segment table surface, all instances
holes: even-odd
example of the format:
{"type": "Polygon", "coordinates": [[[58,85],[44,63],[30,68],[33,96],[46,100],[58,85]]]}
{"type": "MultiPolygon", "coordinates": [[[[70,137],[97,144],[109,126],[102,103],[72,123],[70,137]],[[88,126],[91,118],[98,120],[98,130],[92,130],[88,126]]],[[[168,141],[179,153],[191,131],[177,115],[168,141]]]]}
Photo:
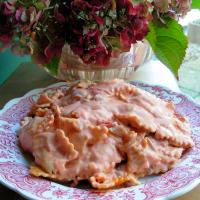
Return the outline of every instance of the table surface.
{"type": "MultiPolygon", "coordinates": [[[[29,91],[36,88],[45,87],[53,83],[57,82],[57,80],[50,76],[40,68],[36,69],[36,66],[32,64],[21,64],[19,67],[11,76],[1,87],[0,85],[0,110],[3,106],[3,105],[11,99],[22,96],[29,91]]],[[[24,199],[14,192],[0,185],[0,197],[1,199],[12,200],[20,200],[24,199]]],[[[194,189],[190,192],[180,197],[176,198],[176,200],[196,200],[200,199],[200,185],[194,189]]]]}

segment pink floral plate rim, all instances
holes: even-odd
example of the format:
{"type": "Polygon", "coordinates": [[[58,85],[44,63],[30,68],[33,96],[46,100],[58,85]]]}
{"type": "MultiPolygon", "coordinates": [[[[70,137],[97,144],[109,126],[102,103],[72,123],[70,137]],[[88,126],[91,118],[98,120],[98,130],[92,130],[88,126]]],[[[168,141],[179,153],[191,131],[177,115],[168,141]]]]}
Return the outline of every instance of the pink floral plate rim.
{"type": "Polygon", "coordinates": [[[195,147],[186,153],[181,160],[182,161],[171,170],[161,175],[142,179],[142,184],[138,186],[109,191],[105,193],[101,192],[98,193],[93,191],[84,189],[72,188],[66,186],[46,179],[31,177],[28,173],[28,160],[22,152],[18,145],[17,134],[20,120],[28,111],[30,106],[37,98],[40,93],[45,91],[50,92],[54,91],[58,89],[63,89],[67,87],[66,83],[61,82],[48,86],[50,87],[36,89],[29,92],[21,98],[14,99],[8,102],[0,112],[0,183],[13,190],[28,199],[39,199],[37,200],[47,199],[94,200],[131,200],[138,199],[142,200],[165,199],[170,199],[184,194],[192,189],[200,183],[200,105],[196,104],[191,98],[162,87],[160,86],[155,86],[137,82],[131,83],[150,92],[163,99],[172,101],[176,106],[177,111],[187,116],[192,126],[193,134],[193,138],[195,142],[195,147]]]}

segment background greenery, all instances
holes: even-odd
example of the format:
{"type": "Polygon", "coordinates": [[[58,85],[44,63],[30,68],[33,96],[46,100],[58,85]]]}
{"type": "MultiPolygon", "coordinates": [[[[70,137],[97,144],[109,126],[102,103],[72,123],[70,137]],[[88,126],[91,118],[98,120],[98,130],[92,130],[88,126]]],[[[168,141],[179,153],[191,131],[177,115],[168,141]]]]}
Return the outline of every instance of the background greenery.
{"type": "Polygon", "coordinates": [[[200,0],[193,0],[192,3],[192,8],[200,8],[200,0]]]}

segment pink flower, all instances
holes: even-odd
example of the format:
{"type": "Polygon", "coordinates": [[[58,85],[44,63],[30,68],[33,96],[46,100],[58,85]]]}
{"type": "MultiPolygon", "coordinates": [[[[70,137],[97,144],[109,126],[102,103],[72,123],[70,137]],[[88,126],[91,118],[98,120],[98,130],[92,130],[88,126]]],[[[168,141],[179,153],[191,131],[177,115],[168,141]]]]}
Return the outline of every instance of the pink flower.
{"type": "Polygon", "coordinates": [[[2,3],[3,8],[2,11],[3,14],[8,16],[9,15],[13,14],[15,12],[15,8],[16,0],[14,1],[6,1],[2,3]]]}
{"type": "Polygon", "coordinates": [[[34,48],[32,57],[34,61],[38,64],[44,65],[50,63],[51,59],[55,57],[59,57],[58,58],[61,56],[62,48],[64,45],[65,41],[63,38],[59,38],[54,40],[49,43],[49,40],[45,37],[43,37],[42,40],[43,41],[41,44],[40,39],[39,41],[37,37],[34,43],[34,48]]]}
{"type": "Polygon", "coordinates": [[[109,59],[111,55],[111,53],[106,47],[102,41],[100,35],[100,31],[97,29],[92,29],[94,30],[90,30],[83,36],[81,36],[79,31],[74,31],[77,37],[79,42],[72,45],[71,46],[72,51],[77,55],[79,55],[82,59],[84,63],[89,64],[93,64],[105,66],[109,63],[109,59]]]}
{"type": "Polygon", "coordinates": [[[179,4],[178,8],[179,12],[180,13],[184,15],[191,9],[191,6],[192,0],[179,0],[179,4]]]}
{"type": "Polygon", "coordinates": [[[129,50],[131,46],[131,44],[132,42],[136,42],[136,40],[134,41],[132,40],[134,39],[132,33],[131,33],[129,28],[125,28],[120,34],[120,41],[123,46],[124,51],[125,50],[129,50]]]}
{"type": "Polygon", "coordinates": [[[104,25],[105,22],[103,18],[96,15],[97,14],[92,14],[92,15],[95,19],[98,24],[100,25],[104,25]]]}
{"type": "Polygon", "coordinates": [[[131,15],[135,16],[140,14],[143,9],[144,5],[140,3],[134,4],[131,2],[129,1],[127,2],[128,14],[131,15]]]}
{"type": "Polygon", "coordinates": [[[81,31],[77,29],[73,29],[74,35],[74,40],[72,44],[71,43],[71,48],[75,54],[80,56],[85,53],[83,52],[86,50],[88,50],[95,47],[99,44],[100,40],[100,33],[98,29],[90,30],[83,36],[81,33],[81,31]]]}
{"type": "Polygon", "coordinates": [[[59,13],[59,8],[57,5],[54,10],[54,15],[56,19],[59,23],[64,23],[65,22],[65,18],[63,14],[60,12],[59,13]]]}
{"type": "Polygon", "coordinates": [[[26,17],[26,12],[25,8],[21,6],[22,7],[20,7],[16,10],[15,17],[18,22],[25,22],[27,20],[26,17]]]}
{"type": "Polygon", "coordinates": [[[130,20],[130,24],[129,27],[125,28],[120,34],[120,40],[123,46],[124,50],[129,50],[131,46],[132,43],[136,43],[138,41],[142,40],[148,32],[148,24],[146,18],[142,17],[138,18],[134,16],[131,16],[129,20],[130,20]]]}
{"type": "Polygon", "coordinates": [[[180,14],[184,15],[190,10],[191,6],[192,0],[153,0],[156,11],[157,10],[161,13],[169,13],[169,15],[175,18],[177,16],[172,14],[174,13],[172,12],[173,10],[175,14],[180,14]]]}
{"type": "Polygon", "coordinates": [[[71,9],[75,12],[79,12],[83,10],[85,10],[91,8],[91,6],[87,1],[81,0],[73,0],[71,3],[71,9]]]}
{"type": "Polygon", "coordinates": [[[89,64],[93,64],[101,66],[107,66],[109,64],[109,60],[111,53],[110,51],[107,51],[107,49],[103,47],[96,47],[96,48],[89,50],[87,54],[86,55],[82,57],[84,63],[89,64]]]}
{"type": "Polygon", "coordinates": [[[91,30],[87,32],[83,38],[84,42],[83,40],[84,43],[87,47],[91,46],[95,46],[93,45],[97,46],[99,43],[100,37],[100,33],[98,29],[93,29],[95,30],[91,30]]]}
{"type": "Polygon", "coordinates": [[[147,34],[149,30],[148,29],[148,23],[146,19],[147,18],[141,17],[139,18],[134,18],[130,21],[132,21],[132,25],[131,28],[134,34],[134,36],[137,42],[138,41],[139,41],[143,39],[147,34]]]}
{"type": "Polygon", "coordinates": [[[129,1],[130,0],[117,0],[116,3],[118,6],[118,7],[122,7],[121,8],[126,6],[129,1]]]}
{"type": "Polygon", "coordinates": [[[13,34],[11,33],[7,34],[3,35],[4,34],[0,35],[0,51],[8,47],[10,44],[13,34]]]}
{"type": "Polygon", "coordinates": [[[56,40],[52,43],[51,43],[46,47],[44,51],[44,55],[46,56],[47,60],[51,60],[54,57],[60,57],[62,51],[62,47],[64,46],[65,41],[61,38],[57,40],[56,40]]]}
{"type": "Polygon", "coordinates": [[[96,10],[96,11],[99,10],[104,10],[108,9],[111,5],[112,4],[112,0],[91,0],[90,3],[92,6],[92,8],[96,10]]]}
{"type": "Polygon", "coordinates": [[[36,26],[40,18],[42,13],[41,11],[37,11],[35,7],[32,6],[27,9],[24,7],[20,6],[16,11],[15,16],[16,21],[17,21],[19,26],[20,26],[21,31],[26,32],[24,33],[29,32],[30,32],[31,29],[36,26]]]}
{"type": "Polygon", "coordinates": [[[108,65],[110,60],[111,52],[106,49],[107,48],[101,47],[99,47],[95,49],[95,55],[96,63],[94,63],[100,66],[106,66],[108,65]]]}

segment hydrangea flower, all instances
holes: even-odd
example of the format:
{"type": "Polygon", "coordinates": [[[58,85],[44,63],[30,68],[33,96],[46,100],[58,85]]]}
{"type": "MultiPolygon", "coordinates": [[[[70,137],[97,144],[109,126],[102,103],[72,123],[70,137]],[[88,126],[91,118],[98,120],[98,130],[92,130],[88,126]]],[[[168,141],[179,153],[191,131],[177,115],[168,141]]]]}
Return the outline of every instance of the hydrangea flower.
{"type": "Polygon", "coordinates": [[[101,0],[57,0],[53,1],[47,0],[6,0],[0,4],[0,50],[5,48],[11,45],[13,52],[19,55],[26,54],[31,54],[35,62],[44,65],[51,63],[53,58],[60,58],[63,46],[67,42],[74,54],[78,55],[84,63],[102,66],[109,65],[110,58],[114,55],[118,55],[122,52],[130,50],[131,45],[139,41],[143,41],[148,32],[148,24],[155,17],[163,23],[163,16],[175,18],[178,16],[186,14],[190,8],[191,0],[101,0]]]}

